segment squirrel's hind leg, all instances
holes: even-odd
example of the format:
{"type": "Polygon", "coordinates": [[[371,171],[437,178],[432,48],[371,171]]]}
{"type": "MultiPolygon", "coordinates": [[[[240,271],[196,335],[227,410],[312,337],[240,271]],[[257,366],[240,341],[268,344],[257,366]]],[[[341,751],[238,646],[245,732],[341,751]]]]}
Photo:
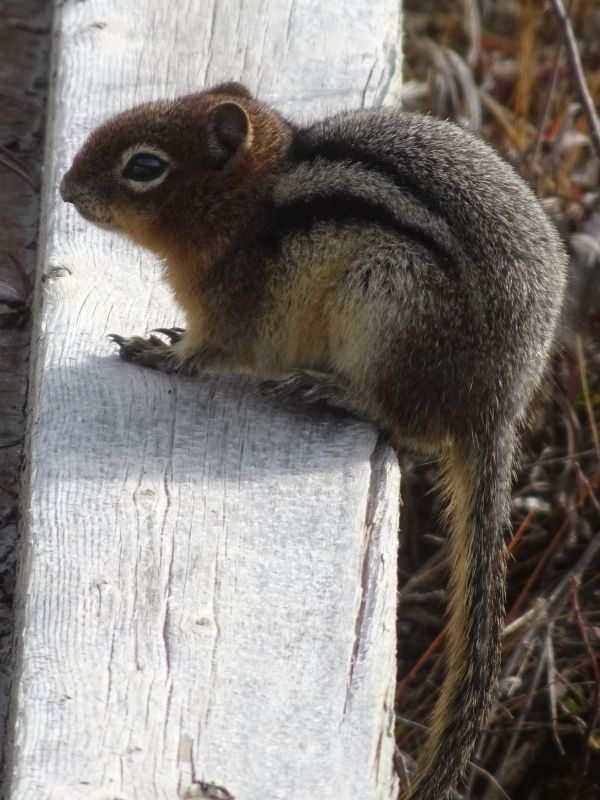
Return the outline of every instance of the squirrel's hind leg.
{"type": "Polygon", "coordinates": [[[291,406],[310,405],[325,405],[345,412],[358,417],[365,417],[365,412],[359,406],[358,402],[349,389],[342,385],[338,378],[332,373],[326,373],[310,370],[295,370],[283,379],[265,381],[260,384],[261,393],[291,406]]]}

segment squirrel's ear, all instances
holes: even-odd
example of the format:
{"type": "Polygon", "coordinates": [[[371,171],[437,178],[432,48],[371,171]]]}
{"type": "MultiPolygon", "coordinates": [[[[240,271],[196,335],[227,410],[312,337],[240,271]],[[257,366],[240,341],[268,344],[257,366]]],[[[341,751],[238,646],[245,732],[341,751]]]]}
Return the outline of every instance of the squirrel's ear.
{"type": "Polygon", "coordinates": [[[251,93],[246,86],[238,82],[225,82],[207,90],[207,94],[222,95],[232,95],[251,99],[252,97],[251,93]]]}
{"type": "Polygon", "coordinates": [[[251,124],[246,112],[239,104],[232,102],[225,102],[216,106],[210,113],[207,128],[207,145],[210,161],[216,167],[221,168],[243,147],[249,143],[251,135],[251,124]]]}

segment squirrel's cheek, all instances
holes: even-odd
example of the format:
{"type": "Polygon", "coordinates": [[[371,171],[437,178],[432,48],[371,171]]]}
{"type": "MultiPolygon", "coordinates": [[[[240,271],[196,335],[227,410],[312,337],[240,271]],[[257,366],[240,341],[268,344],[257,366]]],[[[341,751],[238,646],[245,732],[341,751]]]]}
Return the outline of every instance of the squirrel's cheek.
{"type": "Polygon", "coordinates": [[[110,207],[110,224],[116,230],[124,234],[141,246],[151,250],[157,250],[156,233],[156,227],[152,223],[152,215],[147,212],[143,212],[136,209],[119,204],[115,204],[110,207]]]}

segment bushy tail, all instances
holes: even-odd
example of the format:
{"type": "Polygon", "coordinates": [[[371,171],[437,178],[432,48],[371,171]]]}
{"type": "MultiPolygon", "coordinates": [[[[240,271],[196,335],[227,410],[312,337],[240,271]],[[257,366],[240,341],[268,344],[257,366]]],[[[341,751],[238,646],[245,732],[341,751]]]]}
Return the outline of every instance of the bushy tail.
{"type": "Polygon", "coordinates": [[[419,759],[417,774],[408,800],[446,800],[463,773],[481,727],[487,715],[499,670],[501,637],[505,600],[505,557],[503,533],[507,519],[514,448],[514,432],[503,432],[501,437],[488,434],[475,440],[469,448],[460,443],[451,447],[445,461],[444,479],[450,535],[451,569],[449,600],[449,619],[446,641],[446,675],[438,702],[433,712],[430,731],[419,759]]]}

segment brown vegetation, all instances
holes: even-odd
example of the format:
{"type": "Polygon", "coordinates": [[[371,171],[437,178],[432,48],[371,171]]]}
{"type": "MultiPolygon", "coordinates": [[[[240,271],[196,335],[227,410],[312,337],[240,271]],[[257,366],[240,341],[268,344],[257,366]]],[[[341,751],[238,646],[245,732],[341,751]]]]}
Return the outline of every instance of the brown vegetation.
{"type": "MultiPolygon", "coordinates": [[[[406,0],[404,106],[452,118],[489,140],[533,187],[563,234],[571,255],[569,291],[551,376],[532,413],[512,505],[513,534],[510,542],[508,614],[500,695],[477,747],[462,798],[529,800],[589,800],[600,796],[600,506],[600,338],[600,148],[593,105],[600,105],[600,5],[582,0],[571,4],[569,15],[575,37],[568,40],[568,20],[559,21],[560,0],[464,0],[460,3],[406,0]],[[575,70],[577,54],[583,65],[582,75],[575,70]]],[[[444,537],[429,491],[437,465],[406,463],[403,474],[405,494],[400,565],[401,603],[399,630],[398,740],[400,769],[416,753],[442,677],[444,537]]]]}

